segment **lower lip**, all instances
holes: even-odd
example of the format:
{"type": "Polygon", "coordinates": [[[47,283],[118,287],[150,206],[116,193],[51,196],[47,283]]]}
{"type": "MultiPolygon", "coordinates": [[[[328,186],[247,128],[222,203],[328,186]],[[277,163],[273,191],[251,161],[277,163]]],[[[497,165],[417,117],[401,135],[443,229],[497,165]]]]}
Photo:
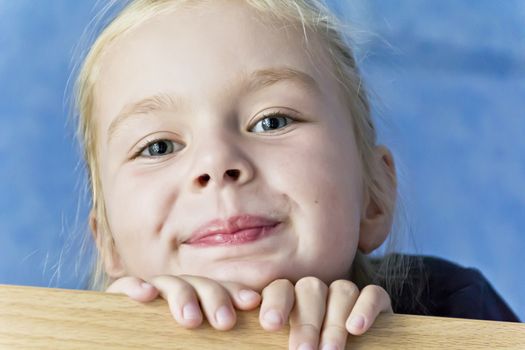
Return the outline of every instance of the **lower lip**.
{"type": "Polygon", "coordinates": [[[202,247],[221,246],[232,246],[250,243],[260,240],[276,232],[277,228],[280,227],[280,223],[270,226],[257,227],[238,231],[232,234],[218,234],[204,237],[196,241],[189,243],[189,245],[202,247]]]}

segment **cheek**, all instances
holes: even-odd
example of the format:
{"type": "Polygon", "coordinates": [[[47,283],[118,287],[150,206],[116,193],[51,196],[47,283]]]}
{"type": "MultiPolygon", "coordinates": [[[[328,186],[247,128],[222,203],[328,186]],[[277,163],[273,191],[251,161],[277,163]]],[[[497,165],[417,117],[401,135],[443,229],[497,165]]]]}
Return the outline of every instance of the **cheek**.
{"type": "Polygon", "coordinates": [[[165,253],[159,233],[161,229],[159,225],[163,222],[162,218],[166,213],[166,205],[168,194],[166,190],[166,185],[162,180],[137,174],[118,175],[118,180],[111,184],[110,190],[106,191],[106,210],[109,227],[114,238],[120,254],[129,270],[139,274],[148,273],[141,270],[147,267],[149,271],[154,271],[161,268],[160,263],[165,253]],[[144,256],[144,252],[152,253],[144,256]]]}
{"type": "Polygon", "coordinates": [[[327,130],[321,130],[304,135],[293,142],[293,149],[279,153],[278,161],[274,162],[275,167],[267,171],[268,183],[273,184],[285,193],[289,193],[292,198],[300,208],[311,210],[329,212],[328,219],[339,213],[344,213],[343,217],[349,220],[359,218],[362,193],[362,169],[357,150],[352,138],[334,137],[334,133],[327,130]]]}
{"type": "Polygon", "coordinates": [[[122,230],[125,232],[139,228],[143,229],[148,228],[150,233],[156,231],[154,226],[158,224],[159,218],[166,215],[168,201],[177,194],[172,191],[167,191],[166,188],[174,188],[173,183],[173,176],[164,170],[160,169],[152,169],[149,171],[138,171],[128,167],[124,167],[113,176],[114,181],[109,182],[110,190],[105,193],[109,220],[112,225],[112,228],[122,230]]]}
{"type": "Polygon", "coordinates": [[[319,132],[297,140],[294,153],[281,158],[279,171],[276,170],[267,176],[273,177],[269,181],[277,190],[286,194],[292,202],[294,207],[293,213],[294,229],[298,237],[299,243],[298,253],[306,260],[315,261],[329,261],[334,265],[351,262],[352,253],[357,247],[361,209],[362,178],[360,161],[352,138],[335,138],[333,132],[319,132]],[[332,259],[325,259],[328,255],[332,259]]]}

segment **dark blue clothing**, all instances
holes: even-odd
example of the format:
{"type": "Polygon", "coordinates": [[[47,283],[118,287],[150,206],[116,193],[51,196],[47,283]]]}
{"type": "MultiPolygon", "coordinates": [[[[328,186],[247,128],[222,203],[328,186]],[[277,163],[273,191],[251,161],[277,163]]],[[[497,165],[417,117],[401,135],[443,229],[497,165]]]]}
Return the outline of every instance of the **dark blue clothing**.
{"type": "Polygon", "coordinates": [[[415,258],[422,258],[422,263],[419,269],[410,273],[411,279],[399,296],[392,300],[394,313],[438,316],[488,320],[520,322],[516,315],[495,290],[479,270],[472,268],[465,268],[446,260],[440,258],[427,256],[408,256],[415,258]],[[417,291],[419,289],[419,301],[415,303],[417,291]]]}

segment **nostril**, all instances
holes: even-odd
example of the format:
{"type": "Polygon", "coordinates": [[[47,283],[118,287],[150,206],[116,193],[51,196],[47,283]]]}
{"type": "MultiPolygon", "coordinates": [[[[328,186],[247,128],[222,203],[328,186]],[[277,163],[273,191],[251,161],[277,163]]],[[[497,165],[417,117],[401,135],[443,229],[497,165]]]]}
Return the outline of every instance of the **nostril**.
{"type": "Polygon", "coordinates": [[[207,174],[203,175],[202,175],[198,177],[198,181],[201,186],[202,186],[206,185],[209,180],[210,180],[210,176],[207,174]]]}
{"type": "Polygon", "coordinates": [[[234,179],[237,179],[239,177],[240,173],[241,172],[237,169],[229,169],[231,170],[227,170],[226,173],[228,176],[234,179]]]}

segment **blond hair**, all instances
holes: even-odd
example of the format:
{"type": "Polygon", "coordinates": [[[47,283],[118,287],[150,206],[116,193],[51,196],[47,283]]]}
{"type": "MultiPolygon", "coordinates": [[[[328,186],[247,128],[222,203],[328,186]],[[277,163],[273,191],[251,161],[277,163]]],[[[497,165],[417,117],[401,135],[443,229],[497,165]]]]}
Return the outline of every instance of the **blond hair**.
{"type": "MultiPolygon", "coordinates": [[[[386,165],[375,158],[374,150],[377,140],[368,97],[349,42],[348,28],[336,17],[321,0],[243,0],[250,6],[262,14],[276,20],[298,26],[303,32],[308,45],[308,33],[315,33],[328,53],[332,66],[331,72],[340,85],[342,95],[354,127],[355,137],[363,167],[364,186],[382,211],[393,215],[395,208],[395,200],[386,192],[385,183],[396,179],[385,178],[389,172],[378,168],[386,165]]],[[[121,35],[162,12],[175,10],[179,6],[202,2],[205,0],[131,0],[101,32],[92,45],[83,62],[75,87],[78,116],[78,136],[83,147],[92,197],[92,205],[98,219],[99,231],[102,235],[100,250],[96,254],[89,288],[101,290],[106,288],[110,281],[104,270],[103,257],[114,248],[114,242],[107,223],[102,185],[99,176],[99,170],[97,162],[96,130],[93,113],[94,87],[100,68],[98,64],[107,47],[121,35]]],[[[408,269],[404,260],[398,255],[392,255],[387,259],[383,259],[379,267],[375,267],[362,251],[356,254],[351,273],[354,280],[361,287],[367,284],[383,281],[386,289],[391,293],[396,293],[396,288],[406,276],[408,269]]],[[[108,13],[110,8],[119,1],[115,0],[102,12],[108,13]]]]}

